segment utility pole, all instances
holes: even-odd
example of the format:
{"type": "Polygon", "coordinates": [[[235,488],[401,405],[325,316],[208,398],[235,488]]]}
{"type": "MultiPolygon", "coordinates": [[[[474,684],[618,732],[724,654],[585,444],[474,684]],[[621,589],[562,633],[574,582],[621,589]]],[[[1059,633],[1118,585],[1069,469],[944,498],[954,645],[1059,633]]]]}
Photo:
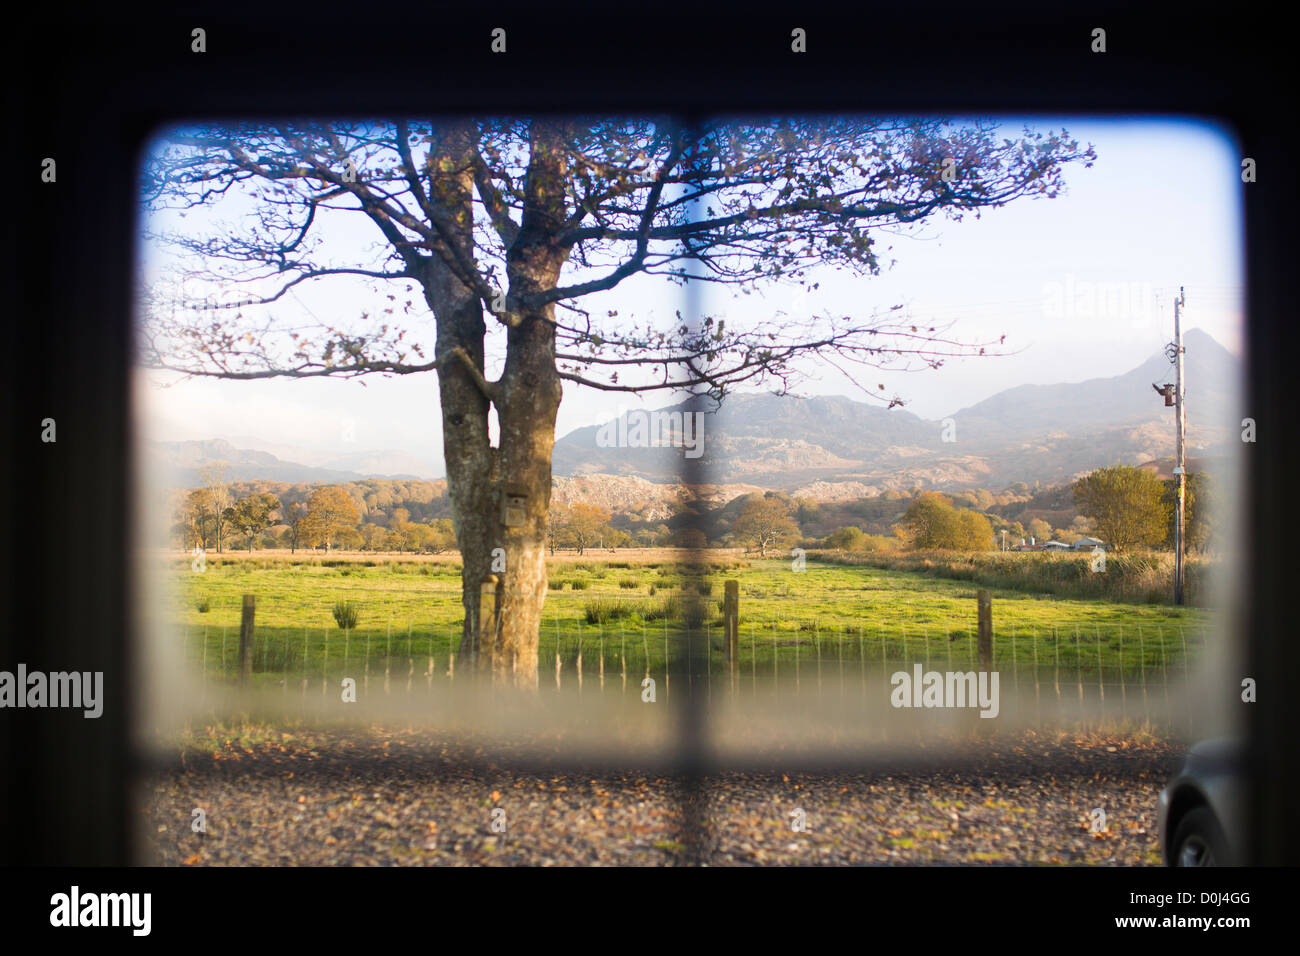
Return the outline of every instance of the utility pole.
{"type": "Polygon", "coordinates": [[[1186,491],[1185,432],[1186,427],[1184,352],[1181,334],[1181,310],[1185,305],[1185,290],[1181,286],[1179,295],[1174,302],[1174,328],[1175,340],[1165,348],[1166,358],[1176,367],[1176,383],[1153,384],[1153,389],[1162,396],[1166,407],[1176,407],[1176,459],[1173,473],[1177,481],[1177,491],[1175,507],[1175,554],[1174,601],[1176,605],[1184,605],[1185,496],[1186,491]]]}
{"type": "Polygon", "coordinates": [[[1174,471],[1177,481],[1177,494],[1175,508],[1175,556],[1174,601],[1176,605],[1184,605],[1185,496],[1186,488],[1185,445],[1186,412],[1185,395],[1184,351],[1181,335],[1181,309],[1185,304],[1185,292],[1180,286],[1180,293],[1174,304],[1175,355],[1176,373],[1176,463],[1174,471]]]}

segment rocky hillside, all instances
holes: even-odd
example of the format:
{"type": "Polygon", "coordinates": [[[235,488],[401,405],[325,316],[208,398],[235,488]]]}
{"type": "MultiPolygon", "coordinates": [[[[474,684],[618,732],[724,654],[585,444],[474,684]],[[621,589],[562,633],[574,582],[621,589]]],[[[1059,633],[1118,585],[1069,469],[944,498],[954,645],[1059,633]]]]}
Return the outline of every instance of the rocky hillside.
{"type": "Polygon", "coordinates": [[[580,503],[590,504],[613,513],[633,515],[645,521],[665,521],[687,501],[695,497],[711,505],[721,505],[746,493],[765,490],[757,486],[745,484],[708,485],[692,488],[679,482],[657,483],[636,476],[593,474],[553,478],[552,503],[564,506],[580,503]]]}
{"type": "MultiPolygon", "coordinates": [[[[1137,464],[1173,453],[1173,408],[1166,408],[1151,386],[1172,380],[1173,370],[1164,354],[1156,354],[1126,374],[1069,384],[1016,386],[939,421],[923,419],[901,408],[887,409],[841,397],[794,398],[762,394],[736,394],[700,418],[703,462],[715,482],[755,485],[824,500],[844,500],[886,490],[1000,488],[1021,481],[1059,484],[1098,467],[1119,462],[1137,464]]],[[[675,430],[663,429],[668,440],[653,448],[625,424],[621,429],[608,424],[575,430],[557,441],[553,467],[557,476],[595,473],[673,482],[679,474],[685,452],[675,430]],[[615,436],[623,447],[607,447],[615,436]]],[[[1242,415],[1236,397],[1241,363],[1204,332],[1192,330],[1185,337],[1189,398],[1188,442],[1201,453],[1236,440],[1242,415]]],[[[683,414],[685,405],[650,413],[683,414]]]]}

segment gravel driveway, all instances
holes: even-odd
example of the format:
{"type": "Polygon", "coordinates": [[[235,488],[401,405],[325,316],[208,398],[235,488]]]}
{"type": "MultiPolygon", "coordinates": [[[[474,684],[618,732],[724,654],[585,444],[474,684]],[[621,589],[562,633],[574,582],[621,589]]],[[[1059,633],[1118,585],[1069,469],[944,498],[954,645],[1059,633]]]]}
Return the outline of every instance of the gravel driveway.
{"type": "Polygon", "coordinates": [[[672,776],[622,772],[554,772],[543,765],[502,767],[471,746],[430,739],[427,731],[373,727],[365,730],[260,732],[253,737],[211,733],[146,774],[140,799],[146,862],[165,865],[419,865],[946,864],[1156,864],[1155,795],[1176,768],[1184,748],[1160,739],[1034,733],[976,743],[957,768],[851,772],[728,772],[705,778],[702,789],[672,776]],[[683,823],[686,806],[704,823],[699,841],[692,842],[683,823]],[[193,833],[194,809],[203,809],[206,833],[193,833]],[[1105,811],[1105,830],[1092,830],[1095,807],[1105,811]]]}

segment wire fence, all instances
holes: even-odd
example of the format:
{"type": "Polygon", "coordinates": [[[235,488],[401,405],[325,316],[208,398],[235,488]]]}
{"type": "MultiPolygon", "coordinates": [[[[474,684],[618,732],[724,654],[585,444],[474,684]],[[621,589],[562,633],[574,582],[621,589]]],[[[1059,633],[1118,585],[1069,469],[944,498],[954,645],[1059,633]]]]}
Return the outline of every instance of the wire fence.
{"type": "MultiPolygon", "coordinates": [[[[975,628],[965,633],[919,627],[888,630],[882,625],[826,629],[815,622],[739,623],[734,662],[728,658],[724,629],[705,623],[690,629],[677,622],[578,624],[556,618],[541,627],[537,684],[542,694],[642,695],[649,677],[657,699],[670,702],[675,694],[702,694],[706,701],[751,698],[776,707],[798,707],[803,702],[887,701],[901,683],[933,674],[963,674],[981,671],[975,628]]],[[[1094,631],[1007,627],[993,634],[993,671],[997,672],[1001,715],[1025,723],[1115,718],[1159,721],[1192,733],[1202,717],[1190,679],[1209,636],[1204,629],[1134,627],[1094,631]]],[[[460,630],[412,623],[359,633],[343,628],[258,628],[247,643],[247,680],[242,680],[238,627],[190,627],[182,635],[186,665],[204,689],[240,686],[278,694],[287,702],[337,696],[343,681],[350,678],[357,703],[384,697],[436,697],[471,677],[459,658],[460,630]]]]}

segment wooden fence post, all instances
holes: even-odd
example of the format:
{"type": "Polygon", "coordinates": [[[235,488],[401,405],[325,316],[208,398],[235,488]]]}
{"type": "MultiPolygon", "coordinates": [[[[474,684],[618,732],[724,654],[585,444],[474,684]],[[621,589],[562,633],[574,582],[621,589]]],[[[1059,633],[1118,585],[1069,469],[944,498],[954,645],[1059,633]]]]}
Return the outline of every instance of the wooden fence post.
{"type": "Polygon", "coordinates": [[[251,594],[243,594],[239,647],[239,684],[246,687],[251,680],[252,658],[254,635],[255,596],[251,594]]]}
{"type": "Polygon", "coordinates": [[[978,620],[978,646],[979,670],[985,672],[991,672],[993,667],[993,641],[991,594],[989,590],[982,589],[977,592],[978,620]]]}
{"type": "Polygon", "coordinates": [[[724,636],[726,657],[730,674],[733,679],[737,676],[739,664],[738,617],[738,579],[727,579],[724,584],[724,636]]]}

